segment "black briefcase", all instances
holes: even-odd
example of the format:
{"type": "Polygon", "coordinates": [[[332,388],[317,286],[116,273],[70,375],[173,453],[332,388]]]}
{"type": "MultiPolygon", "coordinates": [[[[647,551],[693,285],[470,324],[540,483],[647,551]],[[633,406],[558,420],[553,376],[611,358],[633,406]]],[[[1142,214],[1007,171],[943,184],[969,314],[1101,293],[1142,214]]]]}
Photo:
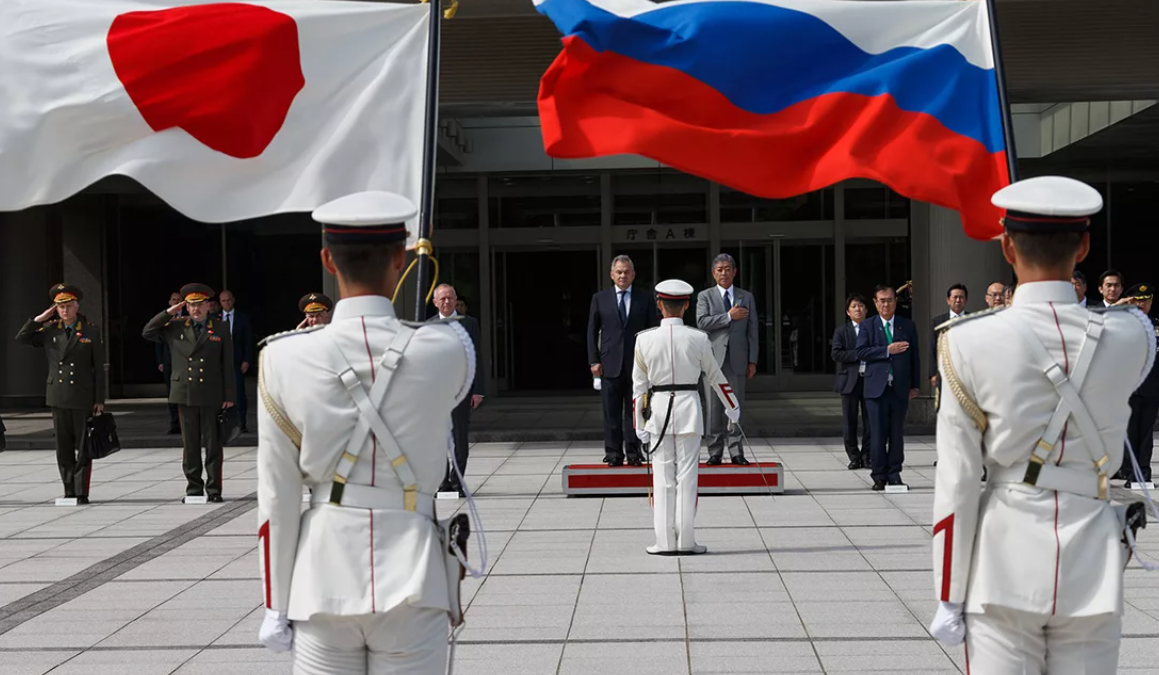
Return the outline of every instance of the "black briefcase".
{"type": "Polygon", "coordinates": [[[105,458],[119,451],[121,447],[117,433],[116,423],[112,414],[107,412],[103,412],[90,417],[87,422],[83,450],[84,455],[91,460],[105,458]]]}
{"type": "Polygon", "coordinates": [[[222,445],[227,445],[238,438],[241,432],[240,427],[240,420],[235,406],[228,408],[224,408],[219,412],[217,420],[218,426],[219,438],[222,445]]]}

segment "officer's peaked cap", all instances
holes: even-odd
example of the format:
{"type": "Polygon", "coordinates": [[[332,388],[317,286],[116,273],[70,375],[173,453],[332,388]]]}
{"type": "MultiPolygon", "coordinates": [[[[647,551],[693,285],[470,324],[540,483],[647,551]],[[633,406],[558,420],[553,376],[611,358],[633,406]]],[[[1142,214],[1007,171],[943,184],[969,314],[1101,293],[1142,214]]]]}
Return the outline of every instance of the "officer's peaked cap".
{"type": "Polygon", "coordinates": [[[656,291],[657,297],[661,300],[668,300],[679,301],[688,300],[693,293],[693,288],[690,284],[678,279],[671,279],[660,282],[656,287],[656,291]]]}
{"type": "Polygon", "coordinates": [[[1057,176],[1041,176],[1016,182],[996,192],[992,198],[992,204],[1007,211],[1003,223],[1007,231],[1034,233],[1071,232],[1081,233],[1086,231],[1089,224],[1089,216],[1099,212],[1103,206],[1102,197],[1094,188],[1082,182],[1069,178],[1057,176]]]}
{"type": "Polygon", "coordinates": [[[407,239],[406,222],[417,215],[417,208],[409,199],[395,193],[380,191],[369,191],[351,194],[322,205],[313,211],[312,218],[324,226],[325,241],[329,244],[363,244],[401,242],[407,239]]]}

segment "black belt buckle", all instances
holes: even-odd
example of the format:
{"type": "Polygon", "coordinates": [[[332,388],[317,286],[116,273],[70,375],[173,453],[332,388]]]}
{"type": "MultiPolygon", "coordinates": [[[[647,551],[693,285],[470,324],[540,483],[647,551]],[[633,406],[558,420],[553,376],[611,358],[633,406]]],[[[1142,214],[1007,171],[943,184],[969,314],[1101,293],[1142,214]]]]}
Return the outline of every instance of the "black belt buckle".
{"type": "Polygon", "coordinates": [[[1034,486],[1036,485],[1043,464],[1035,461],[1032,459],[1028,464],[1028,466],[1024,478],[1024,483],[1034,486]]]}
{"type": "Polygon", "coordinates": [[[329,503],[337,505],[341,505],[341,500],[344,490],[345,484],[337,481],[335,481],[332,485],[329,503]]]}

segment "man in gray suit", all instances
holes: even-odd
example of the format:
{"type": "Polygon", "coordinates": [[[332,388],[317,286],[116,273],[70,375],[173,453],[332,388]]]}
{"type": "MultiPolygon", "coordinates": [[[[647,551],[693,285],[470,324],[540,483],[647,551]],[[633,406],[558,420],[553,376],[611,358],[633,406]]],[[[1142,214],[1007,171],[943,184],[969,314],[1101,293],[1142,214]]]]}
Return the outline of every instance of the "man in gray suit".
{"type": "MultiPolygon", "coordinates": [[[[737,267],[732,256],[722,253],[714,259],[712,273],[718,284],[699,293],[697,303],[697,327],[709,334],[714,356],[731,387],[739,405],[744,409],[745,383],[756,374],[759,346],[758,320],[754,298],[751,293],[733,285],[737,267]]],[[[730,435],[726,430],[727,423],[722,403],[713,396],[705,396],[708,406],[708,425],[707,434],[709,454],[708,465],[720,465],[727,440],[732,464],[749,465],[742,447],[739,426],[730,435]]]]}

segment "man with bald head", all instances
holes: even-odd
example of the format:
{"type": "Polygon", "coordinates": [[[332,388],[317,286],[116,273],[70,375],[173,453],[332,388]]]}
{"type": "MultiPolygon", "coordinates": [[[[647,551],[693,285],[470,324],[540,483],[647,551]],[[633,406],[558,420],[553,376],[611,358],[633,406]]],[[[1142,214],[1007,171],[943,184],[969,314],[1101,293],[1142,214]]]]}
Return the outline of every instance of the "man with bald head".
{"type": "Polygon", "coordinates": [[[481,371],[479,344],[480,332],[478,321],[472,317],[460,314],[457,309],[458,299],[456,290],[449,284],[441,284],[434,290],[434,303],[438,313],[431,321],[458,321],[472,340],[476,363],[475,378],[471,388],[471,395],[465,398],[452,412],[452,426],[455,462],[457,469],[448,463],[447,472],[439,492],[458,492],[460,497],[465,496],[460,477],[465,474],[468,459],[469,443],[468,434],[471,412],[480,405],[483,399],[481,384],[481,371]]]}
{"type": "Polygon", "coordinates": [[[1001,282],[995,282],[987,287],[985,299],[988,308],[993,309],[1005,306],[1005,285],[1001,282]]]}

